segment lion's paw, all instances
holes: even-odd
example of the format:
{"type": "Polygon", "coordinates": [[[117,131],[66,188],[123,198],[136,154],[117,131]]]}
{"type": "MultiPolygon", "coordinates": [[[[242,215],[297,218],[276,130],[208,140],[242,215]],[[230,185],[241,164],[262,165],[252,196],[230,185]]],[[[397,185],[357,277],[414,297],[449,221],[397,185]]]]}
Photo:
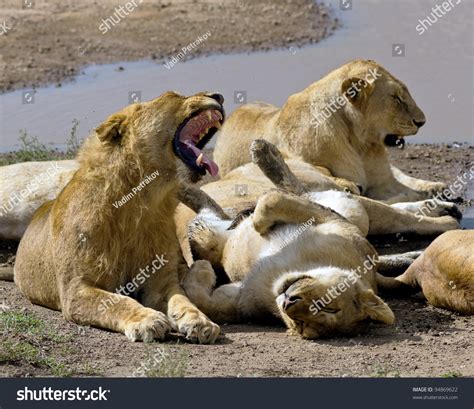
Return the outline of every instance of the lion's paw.
{"type": "Polygon", "coordinates": [[[426,199],[430,199],[437,198],[438,200],[443,199],[443,193],[448,187],[445,183],[439,182],[425,182],[421,187],[419,191],[420,195],[426,199]]]}
{"type": "Polygon", "coordinates": [[[171,325],[166,315],[158,311],[145,307],[146,313],[143,318],[138,319],[126,325],[124,333],[128,339],[134,342],[136,341],[151,342],[156,339],[159,340],[164,340],[165,336],[171,329],[171,325]]]}
{"type": "Polygon", "coordinates": [[[185,287],[191,284],[191,282],[205,288],[206,290],[210,290],[215,287],[216,281],[216,275],[211,265],[208,261],[202,260],[198,260],[193,263],[189,271],[185,280],[185,287]]]}
{"type": "Polygon", "coordinates": [[[462,218],[462,214],[458,207],[455,203],[441,201],[437,201],[436,203],[436,207],[431,211],[435,214],[430,214],[430,216],[435,217],[446,216],[450,216],[456,219],[457,220],[461,220],[462,218]]]}
{"type": "Polygon", "coordinates": [[[189,341],[204,344],[214,343],[220,334],[220,327],[214,323],[205,315],[197,310],[193,311],[189,311],[181,318],[177,322],[178,331],[186,336],[189,341]]]}
{"type": "Polygon", "coordinates": [[[458,220],[450,216],[442,216],[436,219],[442,226],[443,230],[444,231],[448,231],[453,230],[460,229],[460,224],[458,220]]]}

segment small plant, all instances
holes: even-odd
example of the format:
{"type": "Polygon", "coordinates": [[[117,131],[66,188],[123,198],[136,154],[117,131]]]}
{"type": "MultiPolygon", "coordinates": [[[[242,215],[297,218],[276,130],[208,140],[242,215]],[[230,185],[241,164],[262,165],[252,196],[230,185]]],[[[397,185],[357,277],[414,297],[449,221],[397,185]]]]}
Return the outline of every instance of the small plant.
{"type": "Polygon", "coordinates": [[[83,141],[82,141],[77,138],[77,130],[79,123],[78,119],[73,119],[71,133],[69,139],[67,140],[67,144],[66,157],[69,158],[74,158],[79,150],[81,146],[83,141]]]}
{"type": "Polygon", "coordinates": [[[50,369],[52,375],[60,377],[64,377],[71,376],[73,372],[71,368],[64,363],[59,361],[52,357],[47,356],[41,349],[27,342],[14,343],[9,341],[1,341],[0,360],[0,364],[17,364],[21,362],[25,362],[35,367],[45,367],[50,369]]]}
{"type": "Polygon", "coordinates": [[[16,365],[23,363],[31,365],[35,367],[48,369],[51,375],[60,377],[71,376],[74,370],[63,361],[49,355],[43,350],[43,346],[53,345],[70,341],[72,336],[56,334],[44,321],[29,313],[9,311],[0,314],[0,333],[2,336],[0,343],[0,364],[12,364],[16,365]],[[21,339],[18,343],[17,339],[21,339]]]}
{"type": "Polygon", "coordinates": [[[450,371],[446,373],[441,375],[441,377],[446,378],[456,378],[463,377],[463,374],[461,372],[457,371],[450,371]]]}
{"type": "Polygon", "coordinates": [[[148,350],[146,357],[141,362],[138,368],[135,369],[133,376],[156,377],[182,377],[185,375],[186,365],[186,355],[183,351],[173,352],[166,348],[160,348],[156,350],[148,350]]]}
{"type": "Polygon", "coordinates": [[[72,122],[71,134],[66,142],[66,152],[50,147],[40,142],[36,136],[32,136],[28,134],[26,129],[22,129],[19,136],[20,148],[16,151],[0,154],[0,166],[10,165],[11,164],[30,161],[44,161],[70,159],[75,157],[82,143],[77,137],[77,131],[79,122],[76,118],[72,122]]]}
{"type": "Polygon", "coordinates": [[[0,314],[0,332],[4,333],[8,332],[17,335],[23,334],[30,335],[37,335],[43,332],[45,325],[43,321],[27,313],[23,313],[11,311],[0,314]]]}
{"type": "Polygon", "coordinates": [[[370,376],[375,377],[400,377],[400,373],[398,369],[394,368],[391,368],[387,366],[378,364],[375,364],[374,366],[375,372],[370,376]]]}

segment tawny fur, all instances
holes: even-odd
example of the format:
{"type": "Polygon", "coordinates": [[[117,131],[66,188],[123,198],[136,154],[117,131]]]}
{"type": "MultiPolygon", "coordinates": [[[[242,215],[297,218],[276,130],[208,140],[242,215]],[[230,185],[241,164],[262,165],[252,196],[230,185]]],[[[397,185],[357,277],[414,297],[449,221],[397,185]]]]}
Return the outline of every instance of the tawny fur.
{"type": "Polygon", "coordinates": [[[391,167],[383,141],[386,135],[408,136],[417,133],[419,126],[425,122],[425,116],[411,96],[406,86],[376,62],[368,60],[355,60],[335,70],[302,91],[291,96],[281,108],[260,102],[242,106],[231,115],[218,135],[215,150],[215,160],[219,165],[223,176],[239,166],[250,162],[249,149],[251,143],[256,137],[265,139],[273,143],[288,155],[295,156],[310,164],[327,168],[333,176],[349,180],[361,187],[365,196],[391,203],[426,199],[445,188],[443,183],[424,181],[406,176],[400,171],[391,167]],[[319,114],[338,98],[343,98],[348,95],[347,102],[330,115],[328,119],[320,120],[319,114]],[[360,92],[347,94],[355,82],[360,92]],[[381,75],[372,81],[376,75],[366,76],[375,72],[381,75]]]}
{"type": "Polygon", "coordinates": [[[34,303],[62,311],[65,318],[82,325],[91,325],[125,333],[130,340],[163,339],[172,326],[192,340],[211,343],[218,337],[219,329],[187,299],[179,283],[179,273],[183,274],[186,270],[176,236],[173,214],[178,203],[177,194],[181,184],[195,178],[188,168],[174,153],[172,143],[176,130],[185,119],[201,108],[221,108],[219,104],[207,94],[199,94],[187,98],[174,93],[166,93],[152,101],[129,106],[105,120],[87,141],[79,154],[79,169],[56,199],[42,205],[36,212],[19,245],[14,271],[16,283],[24,295],[34,303]],[[122,286],[133,281],[141,270],[152,265],[157,269],[127,297],[115,292],[122,286]],[[113,206],[123,197],[127,195],[152,173],[155,177],[122,206],[113,206]]]}
{"type": "MultiPolygon", "coordinates": [[[[312,301],[324,296],[331,286],[351,277],[351,271],[363,265],[368,257],[375,257],[376,253],[365,239],[367,233],[395,233],[399,231],[416,231],[423,234],[438,233],[460,227],[452,216],[423,218],[419,223],[413,213],[419,208],[410,205],[411,212],[345,192],[343,187],[303,161],[283,160],[268,142],[257,140],[252,143],[251,151],[255,163],[239,167],[220,180],[201,187],[231,214],[247,206],[255,207],[253,214],[231,230],[233,223],[222,219],[208,210],[202,212],[192,221],[195,214],[183,206],[179,206],[176,214],[178,233],[182,247],[189,263],[196,257],[208,260],[216,268],[225,270],[232,283],[214,289],[216,278],[211,267],[200,260],[199,271],[192,267],[184,282],[188,295],[207,313],[218,322],[238,321],[243,323],[250,319],[266,319],[273,315],[280,317],[292,332],[310,338],[339,333],[352,334],[362,320],[370,318],[388,323],[393,322],[393,315],[388,306],[376,295],[376,265],[364,270],[364,274],[340,297],[334,302],[343,313],[338,315],[314,314],[310,309],[312,301]],[[295,281],[285,292],[302,298],[293,312],[284,311],[278,301],[284,294],[277,290],[285,280],[295,281]],[[301,193],[305,198],[288,195],[280,191],[272,192],[272,180],[283,191],[293,181],[293,191],[301,193]],[[313,220],[301,233],[297,234],[300,226],[313,220]],[[332,185],[333,191],[318,191],[332,185]],[[284,241],[293,234],[295,240],[284,241]],[[259,166],[264,169],[265,177],[259,166]]],[[[440,204],[444,211],[453,207],[451,203],[440,204]]]]}
{"type": "Polygon", "coordinates": [[[447,232],[436,238],[418,259],[409,267],[405,273],[395,279],[404,285],[396,289],[403,290],[407,286],[415,290],[421,290],[429,303],[437,307],[443,308],[465,314],[474,314],[474,230],[468,230],[447,232]]]}

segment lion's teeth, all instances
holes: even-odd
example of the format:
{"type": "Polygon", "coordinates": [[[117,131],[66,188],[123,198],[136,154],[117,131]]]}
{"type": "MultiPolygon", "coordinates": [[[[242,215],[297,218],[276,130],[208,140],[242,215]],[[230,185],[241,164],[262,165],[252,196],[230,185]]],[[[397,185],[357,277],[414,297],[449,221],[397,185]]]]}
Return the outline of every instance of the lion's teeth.
{"type": "Polygon", "coordinates": [[[220,122],[218,121],[217,121],[214,126],[215,128],[220,129],[222,126],[220,122]]]}
{"type": "Polygon", "coordinates": [[[206,111],[206,115],[210,122],[211,120],[212,122],[212,115],[210,111],[206,111]]]}
{"type": "Polygon", "coordinates": [[[197,166],[201,166],[204,154],[203,156],[203,153],[200,153],[200,154],[196,160],[196,164],[197,166]]]}

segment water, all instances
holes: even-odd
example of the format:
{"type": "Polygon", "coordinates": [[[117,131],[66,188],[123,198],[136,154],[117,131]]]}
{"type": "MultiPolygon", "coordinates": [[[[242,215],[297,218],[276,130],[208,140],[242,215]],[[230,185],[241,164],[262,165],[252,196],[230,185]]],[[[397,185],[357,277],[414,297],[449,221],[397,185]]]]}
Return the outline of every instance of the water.
{"type": "MultiPolygon", "coordinates": [[[[463,213],[463,218],[461,222],[461,227],[467,229],[474,229],[474,205],[473,206],[467,208],[463,213]]],[[[474,179],[471,179],[468,184],[466,194],[466,200],[471,200],[471,203],[474,203],[474,179]]]]}
{"type": "Polygon", "coordinates": [[[0,95],[0,151],[16,149],[20,129],[26,129],[29,134],[38,136],[40,141],[62,147],[70,133],[73,119],[79,120],[78,137],[84,137],[107,116],[128,104],[130,92],[140,91],[142,100],[151,99],[168,90],[174,90],[187,95],[204,90],[218,91],[225,95],[227,113],[233,111],[240,102],[234,99],[236,91],[245,91],[248,101],[261,100],[280,105],[293,93],[299,91],[328,72],[354,58],[369,58],[378,61],[406,83],[415,99],[426,114],[428,121],[417,136],[407,139],[414,142],[467,142],[474,144],[472,128],[473,109],[472,78],[473,67],[472,26],[472,1],[463,1],[420,36],[415,29],[419,19],[431,14],[431,8],[442,1],[424,0],[353,0],[353,10],[339,11],[339,0],[331,0],[332,7],[345,26],[320,44],[299,49],[293,48],[248,54],[238,54],[204,57],[175,65],[172,69],[167,69],[160,63],[145,61],[87,67],[75,81],[59,88],[50,86],[38,89],[33,104],[22,104],[22,90],[0,95]],[[405,44],[405,57],[392,57],[393,43],[405,44]],[[119,71],[118,66],[123,66],[125,70],[119,71]]]}

